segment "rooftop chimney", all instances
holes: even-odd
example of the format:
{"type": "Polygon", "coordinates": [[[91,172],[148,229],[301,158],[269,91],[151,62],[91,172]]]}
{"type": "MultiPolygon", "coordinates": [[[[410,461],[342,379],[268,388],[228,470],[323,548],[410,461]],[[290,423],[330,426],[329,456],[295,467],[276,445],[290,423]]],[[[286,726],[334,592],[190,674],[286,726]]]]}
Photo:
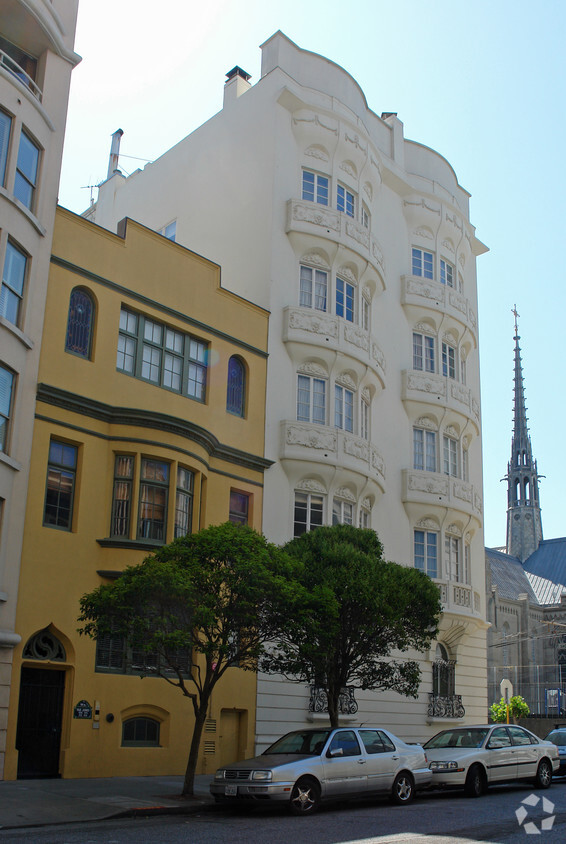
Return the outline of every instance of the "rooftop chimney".
{"type": "Polygon", "coordinates": [[[111,178],[115,172],[119,171],[118,164],[121,138],[124,133],[122,129],[118,129],[112,134],[112,138],[107,177],[107,180],[111,178]]]}
{"type": "Polygon", "coordinates": [[[232,102],[248,90],[251,86],[250,80],[251,76],[238,66],[236,66],[226,74],[226,79],[224,91],[224,107],[228,102],[232,102]]]}

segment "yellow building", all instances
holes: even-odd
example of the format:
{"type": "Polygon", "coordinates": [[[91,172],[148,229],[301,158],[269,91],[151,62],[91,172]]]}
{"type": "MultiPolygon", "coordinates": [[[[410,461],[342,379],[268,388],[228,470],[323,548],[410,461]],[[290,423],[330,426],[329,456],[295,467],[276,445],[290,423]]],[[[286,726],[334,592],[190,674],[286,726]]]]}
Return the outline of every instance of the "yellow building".
{"type": "MultiPolygon", "coordinates": [[[[140,660],[110,639],[97,644],[77,633],[78,598],[176,536],[231,519],[261,530],[263,471],[269,464],[263,457],[268,313],[221,287],[219,266],[131,220],[124,221],[117,236],[59,207],[56,217],[40,365],[16,626],[21,642],[14,650],[5,778],[40,776],[80,777],[179,774],[185,770],[193,722],[192,707],[178,690],[159,677],[140,677],[140,660]]],[[[202,773],[254,750],[256,677],[235,667],[221,680],[213,696],[197,770],[202,773]]]]}

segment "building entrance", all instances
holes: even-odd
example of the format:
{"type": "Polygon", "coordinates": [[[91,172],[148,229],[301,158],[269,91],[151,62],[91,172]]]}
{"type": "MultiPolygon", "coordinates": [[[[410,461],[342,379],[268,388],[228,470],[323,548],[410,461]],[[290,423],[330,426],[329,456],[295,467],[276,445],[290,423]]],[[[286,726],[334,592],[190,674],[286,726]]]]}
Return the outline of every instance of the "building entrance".
{"type": "Polygon", "coordinates": [[[39,668],[22,667],[16,745],[19,752],[17,778],[46,778],[59,776],[59,762],[65,677],[65,671],[39,668]]]}

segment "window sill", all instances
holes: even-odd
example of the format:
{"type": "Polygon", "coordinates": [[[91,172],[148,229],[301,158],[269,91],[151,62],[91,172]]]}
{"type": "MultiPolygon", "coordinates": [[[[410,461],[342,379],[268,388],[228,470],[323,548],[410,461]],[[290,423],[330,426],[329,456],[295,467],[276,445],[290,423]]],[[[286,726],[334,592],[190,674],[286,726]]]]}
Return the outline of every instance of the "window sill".
{"type": "Polygon", "coordinates": [[[9,456],[4,452],[0,451],[0,462],[4,463],[16,471],[20,471],[24,467],[20,463],[9,456]]]}
{"type": "Polygon", "coordinates": [[[26,347],[30,350],[34,348],[34,343],[31,338],[30,338],[13,323],[4,317],[0,315],[0,325],[10,332],[26,347]]]}
{"type": "Polygon", "coordinates": [[[132,550],[136,549],[150,551],[163,547],[166,543],[163,541],[133,540],[128,538],[117,537],[115,538],[109,538],[97,539],[98,544],[102,547],[107,548],[124,548],[132,550]]]}

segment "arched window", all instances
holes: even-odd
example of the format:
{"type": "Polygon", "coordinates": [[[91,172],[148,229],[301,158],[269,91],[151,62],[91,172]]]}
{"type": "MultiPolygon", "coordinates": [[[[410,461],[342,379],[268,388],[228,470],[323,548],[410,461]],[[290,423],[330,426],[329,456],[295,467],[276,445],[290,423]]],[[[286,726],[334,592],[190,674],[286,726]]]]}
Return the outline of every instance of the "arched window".
{"type": "Polygon", "coordinates": [[[241,360],[236,356],[232,356],[229,361],[228,366],[227,393],[227,412],[243,417],[245,409],[245,367],[241,360]]]}
{"type": "Polygon", "coordinates": [[[94,301],[88,292],[81,288],[74,288],[71,293],[68,317],[65,350],[85,358],[90,358],[91,352],[94,317],[94,301]]]}
{"type": "Polygon", "coordinates": [[[127,747],[159,747],[160,724],[157,720],[147,717],[134,717],[123,722],[122,729],[122,746],[127,747]]]}
{"type": "Polygon", "coordinates": [[[446,649],[442,644],[437,644],[435,656],[436,658],[433,664],[433,694],[436,696],[446,697],[454,695],[455,685],[455,661],[448,658],[448,654],[446,649]]]}

